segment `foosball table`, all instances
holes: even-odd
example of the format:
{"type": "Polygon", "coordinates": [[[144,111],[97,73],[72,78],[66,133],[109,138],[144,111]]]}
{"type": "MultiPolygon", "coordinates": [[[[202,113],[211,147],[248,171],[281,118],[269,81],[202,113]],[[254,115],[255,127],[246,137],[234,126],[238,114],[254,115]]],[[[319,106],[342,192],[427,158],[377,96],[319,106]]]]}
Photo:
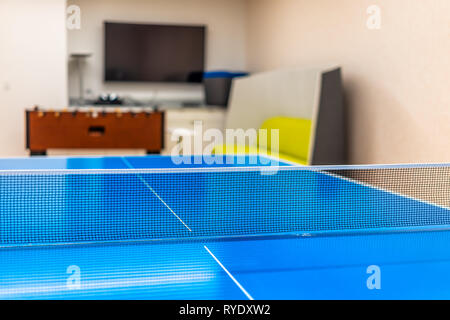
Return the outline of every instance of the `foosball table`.
{"type": "Polygon", "coordinates": [[[31,155],[46,155],[49,149],[143,149],[149,154],[159,154],[164,147],[164,112],[154,108],[86,108],[67,108],[59,110],[46,109],[36,107],[26,111],[26,146],[31,155]]]}

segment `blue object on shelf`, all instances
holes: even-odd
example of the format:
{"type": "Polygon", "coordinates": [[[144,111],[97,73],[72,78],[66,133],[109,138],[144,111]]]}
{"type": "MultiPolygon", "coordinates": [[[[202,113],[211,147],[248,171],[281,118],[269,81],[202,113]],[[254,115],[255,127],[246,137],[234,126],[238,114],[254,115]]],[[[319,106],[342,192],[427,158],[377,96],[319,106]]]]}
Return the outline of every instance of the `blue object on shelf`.
{"type": "Polygon", "coordinates": [[[219,71],[210,71],[204,73],[205,96],[207,105],[222,106],[226,107],[228,105],[229,97],[230,92],[233,79],[239,77],[247,76],[249,73],[241,72],[219,71]]]}
{"type": "Polygon", "coordinates": [[[248,76],[249,74],[245,72],[238,72],[220,71],[209,71],[204,73],[204,79],[226,78],[234,78],[239,77],[248,76]]]}

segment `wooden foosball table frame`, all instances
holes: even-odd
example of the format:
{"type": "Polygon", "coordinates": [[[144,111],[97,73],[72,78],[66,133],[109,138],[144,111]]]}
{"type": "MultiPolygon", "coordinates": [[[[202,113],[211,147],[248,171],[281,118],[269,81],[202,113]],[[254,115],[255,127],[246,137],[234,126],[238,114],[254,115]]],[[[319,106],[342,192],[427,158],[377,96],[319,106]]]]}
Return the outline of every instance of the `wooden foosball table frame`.
{"type": "Polygon", "coordinates": [[[31,110],[26,110],[26,146],[31,155],[46,155],[49,149],[144,149],[149,154],[159,154],[164,147],[164,112],[152,109],[126,110],[127,109],[94,108],[86,110],[76,109],[68,109],[57,111],[35,108],[31,110]]]}

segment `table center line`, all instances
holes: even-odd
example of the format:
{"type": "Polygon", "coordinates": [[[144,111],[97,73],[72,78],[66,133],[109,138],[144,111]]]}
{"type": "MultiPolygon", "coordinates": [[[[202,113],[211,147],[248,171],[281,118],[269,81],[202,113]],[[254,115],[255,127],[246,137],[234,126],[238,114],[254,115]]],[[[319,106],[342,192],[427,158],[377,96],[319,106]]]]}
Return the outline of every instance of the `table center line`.
{"type": "MultiPolygon", "coordinates": [[[[164,205],[186,228],[191,232],[193,232],[192,231],[188,225],[172,210],[169,206],[159,195],[140,175],[136,173],[137,176],[141,181],[164,205]]],[[[131,169],[135,169],[123,156],[122,159],[127,166],[131,169]]]]}
{"type": "Polygon", "coordinates": [[[225,267],[218,259],[210,250],[205,244],[204,247],[205,249],[212,257],[227,274],[232,280],[246,296],[249,300],[255,300],[236,279],[225,267]]]}
{"type": "MultiPolygon", "coordinates": [[[[245,289],[219,260],[209,249],[205,244],[204,247],[205,249],[212,257],[226,273],[231,279],[245,295],[249,300],[254,300],[254,299],[245,289]]],[[[150,185],[138,174],[136,174],[141,181],[172,213],[191,233],[192,231],[189,227],[168,205],[150,185]]],[[[131,169],[135,169],[123,156],[122,159],[127,166],[131,169]]]]}

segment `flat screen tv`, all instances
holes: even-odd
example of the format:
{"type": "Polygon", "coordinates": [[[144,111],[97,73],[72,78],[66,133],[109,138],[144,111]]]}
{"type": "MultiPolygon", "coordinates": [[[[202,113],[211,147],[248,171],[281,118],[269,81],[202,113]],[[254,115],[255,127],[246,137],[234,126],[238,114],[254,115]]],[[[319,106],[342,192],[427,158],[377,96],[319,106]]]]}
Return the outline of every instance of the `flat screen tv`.
{"type": "Polygon", "coordinates": [[[105,22],[104,28],[105,34],[105,81],[158,82],[197,83],[202,82],[205,63],[205,40],[206,26],[161,25],[118,23],[105,22]]]}

